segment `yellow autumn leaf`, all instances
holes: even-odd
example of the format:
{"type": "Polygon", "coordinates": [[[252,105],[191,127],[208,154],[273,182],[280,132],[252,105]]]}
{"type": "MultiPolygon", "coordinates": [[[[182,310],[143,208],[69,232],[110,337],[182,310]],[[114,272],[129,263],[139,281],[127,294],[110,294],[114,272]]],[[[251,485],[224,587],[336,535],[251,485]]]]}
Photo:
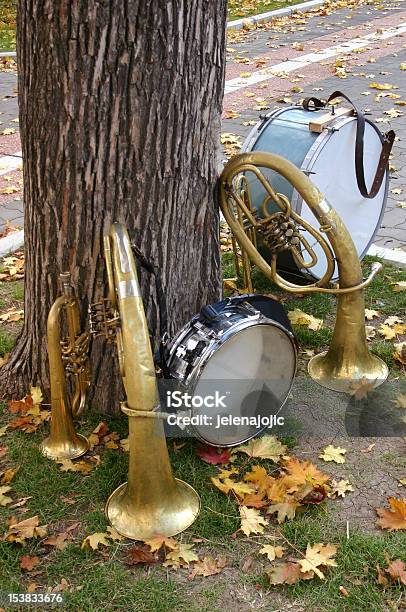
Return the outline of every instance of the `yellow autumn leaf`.
{"type": "Polygon", "coordinates": [[[284,548],[280,546],[266,545],[259,550],[259,554],[266,555],[267,555],[269,561],[273,561],[277,558],[281,558],[283,556],[284,552],[284,548]]]}
{"type": "Polygon", "coordinates": [[[16,133],[16,130],[13,128],[5,128],[1,133],[1,135],[6,136],[11,135],[16,133]]]}
{"type": "Polygon", "coordinates": [[[151,552],[155,552],[163,546],[172,550],[178,549],[178,543],[175,539],[162,535],[158,534],[144,541],[143,539],[144,543],[150,547],[151,552]]]}
{"type": "Polygon", "coordinates": [[[345,458],[344,456],[347,451],[346,449],[338,447],[334,447],[333,445],[328,445],[318,457],[322,459],[327,462],[332,461],[339,464],[345,463],[345,458]]]}
{"type": "Polygon", "coordinates": [[[399,281],[401,282],[392,283],[394,292],[398,292],[405,291],[406,289],[406,281],[399,281]]]}
{"type": "Polygon", "coordinates": [[[166,555],[165,562],[162,564],[166,567],[172,567],[176,569],[181,566],[189,565],[190,562],[195,561],[199,561],[198,555],[196,553],[193,549],[194,544],[183,544],[181,542],[177,548],[169,551],[166,555]]]}
{"type": "Polygon", "coordinates": [[[232,450],[232,454],[239,452],[244,453],[251,457],[266,459],[270,459],[276,462],[278,462],[283,455],[287,453],[287,447],[278,440],[275,436],[266,435],[252,440],[245,445],[240,446],[232,450]]]}
{"type": "Polygon", "coordinates": [[[0,506],[5,506],[11,503],[12,502],[12,498],[6,495],[5,494],[9,492],[12,488],[9,486],[0,486],[0,506]]]}
{"type": "Polygon", "coordinates": [[[288,316],[290,321],[293,325],[298,325],[305,326],[312,330],[316,331],[320,329],[323,325],[323,321],[312,316],[308,314],[297,308],[293,310],[288,312],[288,316]]]}
{"type": "Polygon", "coordinates": [[[60,470],[66,472],[64,471],[80,472],[84,474],[88,474],[92,471],[95,466],[87,462],[82,460],[74,462],[69,459],[64,459],[57,462],[61,465],[60,470]]]}
{"type": "Polygon", "coordinates": [[[371,320],[375,317],[379,317],[380,315],[381,314],[377,311],[372,309],[367,309],[366,307],[365,312],[365,317],[367,320],[371,320]]]}
{"type": "Polygon", "coordinates": [[[339,481],[332,480],[331,485],[331,490],[328,495],[328,497],[332,498],[336,497],[340,497],[344,498],[347,492],[353,492],[354,488],[348,480],[343,479],[339,481]]]}
{"type": "Polygon", "coordinates": [[[8,428],[8,425],[7,425],[3,427],[0,427],[0,437],[4,436],[8,428]]]}
{"type": "Polygon", "coordinates": [[[37,538],[44,538],[47,534],[47,525],[40,526],[38,516],[36,516],[26,519],[18,523],[12,523],[4,537],[7,542],[14,543],[24,544],[26,539],[37,538]]]}
{"type": "Polygon", "coordinates": [[[406,394],[402,394],[402,393],[398,395],[395,400],[392,400],[392,404],[393,402],[397,408],[402,409],[406,409],[406,394]]]}
{"type": "Polygon", "coordinates": [[[106,539],[110,536],[104,532],[95,532],[84,539],[81,545],[81,549],[88,549],[97,550],[99,545],[106,546],[110,546],[110,542],[106,539]]]}
{"type": "Polygon", "coordinates": [[[44,400],[41,389],[39,386],[31,386],[30,389],[30,394],[32,398],[34,405],[41,404],[44,400]]]}
{"type": "Polygon", "coordinates": [[[240,528],[243,533],[248,536],[252,533],[256,534],[263,533],[264,529],[269,523],[263,516],[261,516],[260,512],[254,508],[250,508],[243,506],[239,508],[241,520],[241,526],[240,528]]]}
{"type": "Polygon", "coordinates": [[[337,553],[337,547],[331,544],[327,544],[317,543],[312,546],[308,543],[305,558],[297,561],[301,568],[301,572],[305,573],[308,572],[313,571],[319,578],[324,579],[324,574],[319,568],[322,566],[337,566],[336,562],[332,557],[337,553]]]}
{"type": "Polygon", "coordinates": [[[371,88],[381,90],[388,90],[397,89],[397,87],[391,84],[387,83],[382,84],[375,82],[373,82],[369,84],[370,89],[371,88]]]}
{"type": "MultiPolygon", "coordinates": [[[[285,523],[286,518],[290,520],[294,518],[296,513],[297,508],[302,505],[291,496],[284,501],[276,504],[271,505],[268,509],[267,513],[272,514],[277,513],[277,520],[279,524],[285,523]]],[[[312,489],[311,485],[309,489],[312,489]]]]}

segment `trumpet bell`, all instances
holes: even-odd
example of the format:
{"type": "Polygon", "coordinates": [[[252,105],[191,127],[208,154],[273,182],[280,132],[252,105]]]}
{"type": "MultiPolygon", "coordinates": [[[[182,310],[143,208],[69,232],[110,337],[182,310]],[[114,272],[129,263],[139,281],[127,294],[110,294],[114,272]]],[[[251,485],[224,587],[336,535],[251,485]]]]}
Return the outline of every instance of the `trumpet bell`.
{"type": "Polygon", "coordinates": [[[129,417],[129,447],[137,452],[130,452],[129,477],[128,481],[120,486],[110,495],[105,508],[106,516],[115,529],[124,536],[136,540],[145,540],[157,534],[173,536],[185,530],[194,522],[200,511],[200,499],[197,493],[189,484],[173,477],[166,444],[162,418],[138,415],[135,411],[122,407],[129,417]]]}

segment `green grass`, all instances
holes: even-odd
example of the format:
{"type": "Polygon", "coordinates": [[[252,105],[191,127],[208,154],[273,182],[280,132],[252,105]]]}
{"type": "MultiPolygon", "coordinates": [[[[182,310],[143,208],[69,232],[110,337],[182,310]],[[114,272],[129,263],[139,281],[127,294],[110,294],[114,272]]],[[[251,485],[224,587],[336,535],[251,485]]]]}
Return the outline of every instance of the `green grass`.
{"type": "Polygon", "coordinates": [[[304,0],[274,0],[270,1],[254,0],[228,0],[228,20],[231,21],[242,18],[263,13],[269,11],[295,5],[304,0]]]}
{"type": "Polygon", "coordinates": [[[1,0],[0,5],[0,51],[6,51],[15,50],[15,38],[16,16],[16,2],[12,0],[1,0]]]}
{"type": "Polygon", "coordinates": [[[9,353],[14,345],[15,339],[15,337],[7,333],[0,331],[0,357],[2,357],[7,353],[9,353]]]}

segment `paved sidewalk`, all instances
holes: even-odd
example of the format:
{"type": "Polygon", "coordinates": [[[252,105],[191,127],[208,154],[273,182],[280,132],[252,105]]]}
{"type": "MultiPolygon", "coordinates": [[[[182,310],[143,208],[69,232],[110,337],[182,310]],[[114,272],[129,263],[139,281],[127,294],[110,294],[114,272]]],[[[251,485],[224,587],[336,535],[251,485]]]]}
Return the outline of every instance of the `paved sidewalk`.
{"type": "MultiPolygon", "coordinates": [[[[238,31],[229,33],[223,125],[222,131],[238,135],[242,142],[252,127],[242,124],[258,120],[260,115],[295,102],[308,95],[324,97],[336,89],[344,90],[360,109],[369,112],[383,132],[393,128],[398,136],[390,163],[392,168],[389,199],[382,225],[375,240],[376,245],[406,251],[406,199],[406,127],[404,106],[395,103],[406,100],[406,70],[400,70],[401,63],[406,61],[406,4],[401,0],[385,0],[351,10],[347,8],[329,14],[322,8],[299,17],[286,17],[258,29],[247,32],[238,31]],[[372,82],[389,83],[397,88],[389,91],[379,91],[368,87],[372,82]],[[403,96],[396,100],[376,94],[394,93],[403,96]],[[282,64],[277,76],[269,74],[269,69],[282,64]],[[384,112],[394,108],[400,115],[394,118],[384,112]],[[340,78],[333,73],[346,70],[346,78],[340,78]],[[297,64],[285,64],[289,59],[297,64]],[[233,119],[227,119],[231,115],[238,115],[233,119]]],[[[6,225],[21,226],[23,222],[23,210],[21,190],[21,147],[18,134],[18,124],[12,121],[18,116],[16,92],[16,74],[0,72],[0,233],[6,225]],[[11,135],[1,135],[4,129],[16,130],[11,135]]]]}

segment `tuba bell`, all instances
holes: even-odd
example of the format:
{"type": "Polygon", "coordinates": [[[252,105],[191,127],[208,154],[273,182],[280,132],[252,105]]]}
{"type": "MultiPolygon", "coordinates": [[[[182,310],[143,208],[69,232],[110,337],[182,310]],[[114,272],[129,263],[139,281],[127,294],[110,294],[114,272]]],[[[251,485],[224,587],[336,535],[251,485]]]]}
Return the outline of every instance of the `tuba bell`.
{"type": "Polygon", "coordinates": [[[370,353],[366,342],[364,290],[383,266],[374,262],[369,278],[363,280],[360,262],[353,240],[338,214],[304,173],[289,161],[277,155],[261,152],[237,154],[226,165],[220,177],[219,192],[221,210],[241,251],[234,249],[235,258],[242,263],[244,282],[251,286],[251,276],[250,261],[254,264],[280,288],[289,292],[304,294],[319,292],[337,295],[337,311],[333,336],[328,351],[317,355],[310,360],[308,370],[311,377],[320,384],[335,391],[349,392],[354,382],[365,379],[377,386],[383,383],[388,375],[387,365],[378,357],[370,353]],[[317,254],[303,231],[317,243],[326,260],[325,274],[317,281],[305,286],[294,284],[279,275],[277,265],[278,254],[288,250],[300,268],[309,269],[317,263],[317,254]],[[289,200],[282,194],[274,192],[270,179],[264,174],[264,170],[277,172],[292,184],[308,206],[319,224],[318,230],[292,209],[289,200]],[[266,195],[261,208],[261,216],[252,208],[249,176],[260,183],[266,195]],[[271,255],[269,264],[258,251],[257,240],[263,243],[271,255]],[[339,282],[337,288],[329,286],[335,269],[337,263],[339,282]],[[269,202],[275,203],[279,211],[268,214],[267,207],[269,202]]]}
{"type": "Polygon", "coordinates": [[[121,410],[129,418],[129,466],[128,481],[117,488],[110,496],[106,504],[106,514],[109,521],[119,533],[131,539],[142,540],[157,534],[172,536],[183,531],[193,523],[199,513],[200,499],[197,492],[188,484],[173,477],[167,448],[162,415],[158,411],[160,405],[155,370],[148,330],[135,263],[128,234],[124,224],[113,223],[108,234],[104,239],[104,250],[108,281],[108,299],[92,306],[92,329],[96,334],[98,330],[114,340],[117,346],[120,369],[125,389],[126,401],[121,403],[121,410]]]}
{"type": "Polygon", "coordinates": [[[79,305],[72,288],[70,272],[66,272],[59,274],[63,292],[55,301],[49,313],[47,323],[47,340],[50,376],[51,402],[51,417],[50,434],[42,443],[40,449],[44,456],[53,460],[70,459],[77,458],[86,453],[89,447],[88,439],[75,432],[73,419],[82,413],[85,408],[89,383],[88,359],[89,333],[81,331],[79,305]],[[61,320],[64,313],[66,318],[67,336],[61,339],[61,320]],[[67,377],[69,379],[73,392],[69,394],[67,377]]]}

